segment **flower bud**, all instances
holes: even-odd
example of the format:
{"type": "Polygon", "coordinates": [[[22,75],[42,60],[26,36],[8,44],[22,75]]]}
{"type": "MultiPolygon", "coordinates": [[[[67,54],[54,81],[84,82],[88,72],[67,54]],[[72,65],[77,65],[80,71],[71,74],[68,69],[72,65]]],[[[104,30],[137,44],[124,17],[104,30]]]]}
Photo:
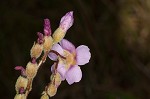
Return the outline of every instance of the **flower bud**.
{"type": "Polygon", "coordinates": [[[38,32],[37,33],[38,37],[37,42],[39,44],[43,44],[43,40],[44,42],[43,38],[44,38],[42,33],[38,32]]]}
{"type": "Polygon", "coordinates": [[[15,94],[17,95],[13,98],[16,99],[26,99],[25,94],[15,94]]]}
{"type": "Polygon", "coordinates": [[[41,97],[40,99],[49,99],[49,97],[44,91],[44,93],[41,97]]]}
{"type": "Polygon", "coordinates": [[[64,31],[66,32],[73,24],[74,20],[73,15],[73,11],[69,11],[71,12],[66,13],[61,19],[59,27],[64,31]]]}
{"type": "Polygon", "coordinates": [[[61,19],[59,26],[60,27],[56,29],[53,35],[54,43],[55,44],[61,41],[64,37],[67,31],[73,24],[74,20],[73,15],[73,11],[69,11],[71,12],[66,13],[61,19]]]}
{"type": "Polygon", "coordinates": [[[53,38],[50,36],[44,36],[44,44],[43,45],[44,51],[48,51],[52,48],[53,42],[53,38]]]}
{"type": "Polygon", "coordinates": [[[31,57],[34,58],[32,57],[38,58],[41,54],[43,50],[43,45],[41,44],[36,43],[35,45],[35,42],[30,51],[30,53],[31,57]]]}
{"type": "Polygon", "coordinates": [[[59,42],[63,39],[66,33],[65,30],[64,32],[62,28],[57,28],[53,34],[54,44],[55,44],[59,42]]]}
{"type": "Polygon", "coordinates": [[[37,63],[33,63],[29,62],[28,63],[26,67],[26,74],[28,78],[34,78],[37,73],[37,69],[38,69],[37,63]]]}
{"type": "Polygon", "coordinates": [[[26,89],[28,83],[28,79],[24,77],[20,76],[19,76],[16,82],[15,88],[16,88],[17,93],[19,93],[20,88],[22,88],[26,89]]]}
{"type": "Polygon", "coordinates": [[[25,90],[22,86],[19,90],[19,94],[24,94],[25,92],[25,90]]]}
{"type": "Polygon", "coordinates": [[[55,95],[57,91],[57,87],[55,85],[51,84],[49,84],[49,86],[47,88],[47,94],[51,97],[55,95]]]}
{"type": "Polygon", "coordinates": [[[48,19],[44,19],[44,32],[45,36],[47,36],[51,35],[51,31],[50,20],[48,19]]]}

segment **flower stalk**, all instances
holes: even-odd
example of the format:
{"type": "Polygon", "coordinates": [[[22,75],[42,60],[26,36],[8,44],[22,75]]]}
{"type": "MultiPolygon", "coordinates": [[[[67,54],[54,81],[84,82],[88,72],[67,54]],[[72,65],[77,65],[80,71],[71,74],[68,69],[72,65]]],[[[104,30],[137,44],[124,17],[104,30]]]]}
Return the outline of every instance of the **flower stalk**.
{"type": "Polygon", "coordinates": [[[44,36],[43,34],[39,32],[37,33],[38,37],[37,41],[35,42],[34,43],[30,51],[31,60],[27,64],[25,69],[21,66],[16,66],[15,69],[21,71],[21,75],[18,78],[15,85],[16,93],[14,99],[27,99],[28,96],[32,89],[32,85],[33,81],[37,74],[39,69],[45,62],[47,58],[48,57],[55,62],[53,66],[51,66],[52,75],[51,73],[50,77],[50,81],[46,87],[42,94],[41,99],[48,99],[56,94],[59,87],[62,81],[66,80],[70,85],[74,83],[74,82],[78,82],[80,81],[82,77],[82,73],[80,67],[77,65],[83,65],[89,62],[91,55],[87,46],[83,45],[80,46],[75,49],[75,46],[67,40],[63,39],[65,36],[68,29],[72,26],[74,21],[73,16],[73,11],[69,11],[71,12],[66,13],[61,19],[59,26],[55,31],[51,37],[51,28],[49,19],[44,19],[44,36]],[[37,58],[41,58],[39,62],[37,62],[37,58]]]}

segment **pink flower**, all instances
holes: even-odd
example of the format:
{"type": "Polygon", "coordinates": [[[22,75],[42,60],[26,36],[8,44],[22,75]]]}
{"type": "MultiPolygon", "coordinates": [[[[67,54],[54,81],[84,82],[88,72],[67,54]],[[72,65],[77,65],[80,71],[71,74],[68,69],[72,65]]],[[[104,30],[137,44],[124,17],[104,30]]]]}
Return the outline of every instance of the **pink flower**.
{"type": "Polygon", "coordinates": [[[69,11],[71,12],[66,13],[61,19],[59,26],[61,29],[62,27],[62,31],[63,29],[65,32],[72,26],[74,21],[73,16],[73,11],[69,11]]]}
{"type": "MultiPolygon", "coordinates": [[[[61,55],[67,58],[65,59],[60,59],[62,58],[56,55],[57,54],[51,53],[49,54],[49,58],[52,60],[59,60],[58,66],[57,69],[58,73],[60,73],[62,80],[67,80],[68,84],[73,84],[75,82],[79,82],[81,80],[82,76],[82,72],[79,66],[77,65],[84,65],[89,62],[89,61],[91,57],[90,49],[86,46],[85,45],[81,45],[76,48],[75,47],[72,43],[65,39],[63,39],[59,44],[55,44],[52,48],[52,50],[56,51],[57,52],[61,55]]],[[[54,64],[51,68],[52,72],[54,69],[54,64]]]]}

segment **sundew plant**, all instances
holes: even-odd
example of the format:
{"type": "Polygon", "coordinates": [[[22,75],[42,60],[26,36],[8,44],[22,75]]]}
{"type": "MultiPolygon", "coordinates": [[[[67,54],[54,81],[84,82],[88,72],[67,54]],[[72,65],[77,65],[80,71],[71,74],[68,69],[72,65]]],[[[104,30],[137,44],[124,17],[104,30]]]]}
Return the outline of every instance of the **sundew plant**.
{"type": "Polygon", "coordinates": [[[51,27],[49,19],[44,19],[44,33],[40,33],[40,32],[37,33],[38,37],[36,41],[34,43],[30,51],[31,60],[27,63],[26,68],[22,66],[16,66],[15,69],[21,71],[21,75],[18,78],[15,85],[16,94],[14,98],[15,99],[27,99],[27,98],[29,94],[32,89],[32,84],[35,77],[38,71],[42,64],[46,61],[47,57],[53,61],[54,62],[52,66],[50,67],[52,73],[50,77],[50,81],[43,92],[41,94],[41,99],[48,99],[56,94],[59,86],[60,86],[61,82],[66,80],[67,81],[69,85],[80,81],[82,77],[82,72],[80,66],[80,65],[84,65],[89,62],[89,61],[91,57],[90,49],[85,45],[81,45],[76,48],[71,42],[64,38],[68,29],[73,25],[74,20],[73,15],[73,11],[70,11],[63,16],[60,21],[59,27],[55,30],[53,34],[52,35],[51,28],[51,27]]]}

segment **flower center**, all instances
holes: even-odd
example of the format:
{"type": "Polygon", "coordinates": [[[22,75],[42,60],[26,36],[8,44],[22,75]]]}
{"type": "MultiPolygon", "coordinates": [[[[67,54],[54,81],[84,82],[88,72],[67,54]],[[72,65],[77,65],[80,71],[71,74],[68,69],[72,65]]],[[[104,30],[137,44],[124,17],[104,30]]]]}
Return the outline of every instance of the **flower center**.
{"type": "Polygon", "coordinates": [[[70,53],[69,51],[65,50],[64,51],[65,55],[66,59],[65,58],[66,69],[67,69],[71,68],[69,67],[76,64],[75,55],[75,53],[70,53]]]}

